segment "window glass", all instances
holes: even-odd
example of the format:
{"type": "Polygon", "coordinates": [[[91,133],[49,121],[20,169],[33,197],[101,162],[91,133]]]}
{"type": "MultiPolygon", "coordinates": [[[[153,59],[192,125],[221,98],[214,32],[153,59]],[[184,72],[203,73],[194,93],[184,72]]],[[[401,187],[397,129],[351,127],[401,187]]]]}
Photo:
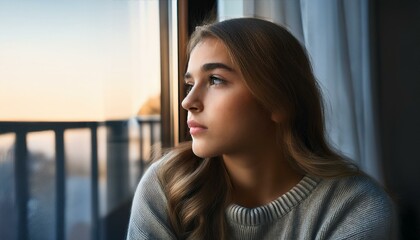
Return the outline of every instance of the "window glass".
{"type": "Polygon", "coordinates": [[[66,1],[40,0],[36,1],[0,1],[0,205],[0,216],[9,215],[10,219],[0,219],[0,235],[7,238],[56,239],[61,235],[67,239],[89,239],[93,236],[106,237],[110,239],[122,239],[126,229],[122,223],[127,222],[130,199],[141,176],[147,167],[153,149],[160,150],[160,72],[160,48],[159,1],[103,0],[78,0],[66,1]],[[61,196],[56,188],[60,172],[57,163],[57,152],[63,152],[65,171],[64,180],[65,196],[61,196]],[[58,221],[57,207],[64,203],[63,219],[58,221]],[[18,212],[26,213],[26,219],[19,218],[18,212]],[[20,182],[15,175],[26,175],[20,182]],[[97,164],[97,180],[94,169],[97,164]],[[17,140],[20,149],[15,149],[17,140]],[[57,141],[63,145],[56,147],[57,141]],[[95,219],[95,211],[100,219],[95,219]],[[24,171],[25,163],[28,171],[24,171]],[[61,223],[65,226],[57,227],[61,223]]]}
{"type": "Polygon", "coordinates": [[[27,142],[28,156],[27,161],[29,173],[29,197],[27,206],[28,208],[28,216],[29,236],[34,239],[55,239],[55,229],[50,227],[55,224],[55,210],[56,200],[55,183],[56,171],[55,172],[56,163],[55,154],[54,131],[43,131],[41,132],[35,132],[27,134],[27,142]]]}
{"type": "Polygon", "coordinates": [[[93,0],[89,1],[79,0],[65,1],[41,0],[39,1],[0,1],[0,8],[0,70],[0,121],[100,121],[112,119],[125,119],[136,115],[148,100],[160,95],[160,66],[158,1],[93,0]]]}
{"type": "Polygon", "coordinates": [[[83,129],[77,129],[75,130],[67,130],[64,134],[64,142],[66,169],[66,196],[65,213],[66,233],[67,239],[88,239],[90,235],[91,221],[91,163],[90,159],[92,150],[90,142],[91,134],[89,130],[83,129]]]}

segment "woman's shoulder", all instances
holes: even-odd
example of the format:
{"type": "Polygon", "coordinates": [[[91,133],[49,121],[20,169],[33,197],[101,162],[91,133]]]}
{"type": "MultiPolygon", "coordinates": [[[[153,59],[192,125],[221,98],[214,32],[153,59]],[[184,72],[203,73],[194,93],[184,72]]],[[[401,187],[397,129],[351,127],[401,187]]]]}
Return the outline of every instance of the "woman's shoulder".
{"type": "Polygon", "coordinates": [[[375,209],[381,209],[381,211],[375,211],[376,213],[387,214],[392,214],[393,208],[393,201],[382,185],[371,177],[365,174],[359,174],[355,175],[323,179],[315,191],[314,197],[325,198],[324,201],[328,200],[337,205],[345,205],[354,206],[361,205],[365,210],[370,208],[375,209]]]}
{"type": "Polygon", "coordinates": [[[164,162],[164,159],[152,162],[142,177],[137,187],[133,200],[128,231],[127,239],[174,239],[166,212],[167,200],[159,180],[159,170],[164,162]]]}
{"type": "Polygon", "coordinates": [[[328,220],[325,226],[329,233],[336,236],[349,236],[376,239],[381,239],[378,237],[386,237],[382,239],[390,239],[390,236],[396,233],[396,216],[393,202],[388,194],[378,182],[372,178],[364,174],[352,175],[354,176],[339,177],[328,179],[322,179],[314,192],[312,197],[317,206],[321,206],[317,209],[324,213],[328,220]]]}
{"type": "Polygon", "coordinates": [[[142,177],[141,175],[140,181],[137,188],[137,192],[143,188],[151,188],[149,187],[157,188],[161,188],[160,183],[159,176],[159,172],[165,162],[165,158],[163,156],[162,158],[152,161],[146,169],[143,175],[142,177]]]}
{"type": "Polygon", "coordinates": [[[320,188],[326,188],[338,195],[342,195],[346,199],[351,200],[352,198],[356,198],[360,200],[381,200],[385,203],[388,202],[390,203],[391,199],[383,186],[377,181],[371,177],[363,173],[349,176],[339,177],[329,179],[325,179],[321,181],[320,188]]]}

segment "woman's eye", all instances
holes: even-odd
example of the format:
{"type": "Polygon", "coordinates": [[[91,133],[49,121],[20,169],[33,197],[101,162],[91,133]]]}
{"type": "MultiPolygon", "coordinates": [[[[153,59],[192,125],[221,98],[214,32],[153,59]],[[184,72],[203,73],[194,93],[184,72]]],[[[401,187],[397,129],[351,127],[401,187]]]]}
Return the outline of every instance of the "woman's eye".
{"type": "Polygon", "coordinates": [[[225,81],[215,76],[211,76],[210,79],[210,85],[219,85],[225,83],[225,81]]]}
{"type": "Polygon", "coordinates": [[[189,83],[185,83],[185,91],[188,96],[189,93],[192,89],[193,88],[193,84],[189,83]]]}

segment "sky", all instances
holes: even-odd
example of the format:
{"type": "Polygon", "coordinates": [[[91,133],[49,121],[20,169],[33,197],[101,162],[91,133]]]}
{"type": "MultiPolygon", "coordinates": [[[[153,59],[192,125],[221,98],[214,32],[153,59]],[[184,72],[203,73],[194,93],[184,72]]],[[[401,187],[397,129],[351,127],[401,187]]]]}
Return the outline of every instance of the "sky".
{"type": "Polygon", "coordinates": [[[106,0],[21,0],[17,1],[7,0],[0,0],[0,121],[98,121],[116,119],[126,119],[136,114],[140,107],[147,99],[160,93],[158,1],[106,0]]]}

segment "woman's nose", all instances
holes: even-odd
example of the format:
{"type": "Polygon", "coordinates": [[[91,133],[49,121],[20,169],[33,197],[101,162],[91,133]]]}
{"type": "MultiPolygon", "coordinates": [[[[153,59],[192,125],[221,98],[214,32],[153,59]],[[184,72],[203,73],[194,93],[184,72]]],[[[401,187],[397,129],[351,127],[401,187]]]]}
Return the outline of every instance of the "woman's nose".
{"type": "Polygon", "coordinates": [[[181,104],[184,109],[191,112],[198,112],[202,111],[203,107],[202,100],[199,92],[198,89],[193,87],[183,100],[181,104]]]}

